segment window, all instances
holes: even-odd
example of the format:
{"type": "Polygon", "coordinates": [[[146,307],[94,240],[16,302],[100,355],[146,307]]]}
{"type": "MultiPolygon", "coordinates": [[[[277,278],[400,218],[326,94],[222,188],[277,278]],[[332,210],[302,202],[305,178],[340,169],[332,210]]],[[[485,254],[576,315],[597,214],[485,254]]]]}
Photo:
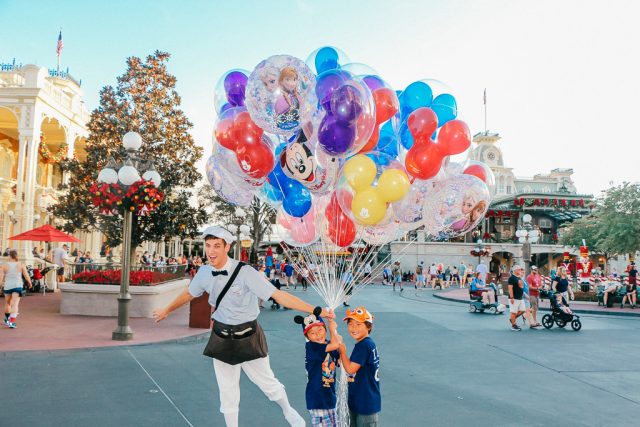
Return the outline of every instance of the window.
{"type": "Polygon", "coordinates": [[[553,224],[552,220],[547,218],[541,218],[538,220],[538,224],[540,228],[544,228],[548,229],[552,228],[553,224]]]}
{"type": "Polygon", "coordinates": [[[512,189],[511,191],[512,188],[511,185],[507,185],[506,188],[506,192],[507,194],[511,194],[512,193],[512,189]]]}

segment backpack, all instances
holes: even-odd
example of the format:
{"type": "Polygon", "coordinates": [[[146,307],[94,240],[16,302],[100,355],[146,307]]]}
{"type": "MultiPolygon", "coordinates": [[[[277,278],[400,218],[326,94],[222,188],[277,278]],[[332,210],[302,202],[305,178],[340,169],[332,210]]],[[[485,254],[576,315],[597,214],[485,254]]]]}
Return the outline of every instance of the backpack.
{"type": "Polygon", "coordinates": [[[423,273],[423,267],[420,265],[419,265],[416,270],[416,272],[418,275],[422,275],[423,273]]]}

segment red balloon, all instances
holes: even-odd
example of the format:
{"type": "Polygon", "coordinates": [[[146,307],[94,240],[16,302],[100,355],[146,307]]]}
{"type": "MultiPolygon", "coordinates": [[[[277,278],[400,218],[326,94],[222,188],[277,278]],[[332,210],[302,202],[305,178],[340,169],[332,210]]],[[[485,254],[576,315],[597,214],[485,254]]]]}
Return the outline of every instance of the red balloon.
{"type": "Polygon", "coordinates": [[[486,183],[487,181],[487,177],[485,169],[481,166],[476,164],[477,165],[472,165],[463,170],[463,174],[467,174],[475,176],[481,180],[486,183]]]}
{"type": "Polygon", "coordinates": [[[356,234],[356,228],[354,223],[341,211],[339,215],[329,222],[328,232],[330,240],[335,244],[342,247],[349,246],[355,240],[356,234]]]}
{"type": "Polygon", "coordinates": [[[245,111],[238,114],[233,121],[233,136],[236,140],[236,144],[245,143],[255,143],[259,142],[264,132],[263,129],[256,125],[251,118],[248,112],[245,111]]]}
{"type": "Polygon", "coordinates": [[[471,146],[471,136],[470,131],[466,123],[460,120],[453,120],[444,124],[440,130],[437,138],[437,142],[440,147],[442,152],[446,155],[452,155],[462,153],[471,146]]]}
{"type": "Polygon", "coordinates": [[[384,123],[396,114],[399,109],[399,100],[394,90],[383,87],[372,92],[376,107],[376,122],[378,125],[384,123]]]}
{"type": "Polygon", "coordinates": [[[229,118],[230,119],[224,119],[219,121],[216,127],[215,132],[215,137],[218,142],[224,147],[231,150],[235,150],[236,145],[236,141],[233,137],[233,120],[229,118]]]}
{"type": "Polygon", "coordinates": [[[358,152],[359,153],[366,153],[372,151],[376,146],[378,142],[379,138],[379,130],[377,125],[376,125],[371,136],[369,140],[358,152]]]}
{"type": "Polygon", "coordinates": [[[431,109],[427,107],[421,107],[412,112],[407,119],[407,124],[415,142],[428,142],[433,134],[436,130],[438,125],[438,121],[436,113],[431,109]]]}
{"type": "Polygon", "coordinates": [[[432,141],[425,143],[415,143],[408,152],[405,161],[405,165],[408,172],[415,177],[424,180],[435,177],[438,173],[442,165],[443,160],[445,156],[439,149],[439,146],[432,141]]]}
{"type": "Polygon", "coordinates": [[[249,177],[259,179],[265,177],[273,170],[275,163],[274,154],[268,145],[260,141],[257,143],[239,143],[236,147],[236,156],[238,164],[244,173],[248,175],[249,177]]]}

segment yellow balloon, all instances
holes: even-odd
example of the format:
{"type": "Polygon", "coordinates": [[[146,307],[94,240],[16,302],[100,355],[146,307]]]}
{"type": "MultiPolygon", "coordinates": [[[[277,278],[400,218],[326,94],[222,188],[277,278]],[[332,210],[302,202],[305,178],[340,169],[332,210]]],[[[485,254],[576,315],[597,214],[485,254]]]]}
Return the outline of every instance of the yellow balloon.
{"type": "Polygon", "coordinates": [[[387,206],[383,199],[380,196],[377,189],[373,187],[370,187],[355,194],[351,206],[353,215],[360,224],[365,225],[374,225],[379,223],[385,217],[387,206]]]}
{"type": "Polygon", "coordinates": [[[384,201],[389,202],[394,202],[403,199],[409,190],[410,186],[410,182],[408,176],[404,171],[397,169],[388,169],[381,174],[378,180],[378,192],[384,201]]]}
{"type": "Polygon", "coordinates": [[[343,172],[344,176],[349,184],[356,192],[364,190],[372,184],[376,176],[376,165],[372,159],[365,155],[356,155],[347,161],[344,167],[343,172]]]}

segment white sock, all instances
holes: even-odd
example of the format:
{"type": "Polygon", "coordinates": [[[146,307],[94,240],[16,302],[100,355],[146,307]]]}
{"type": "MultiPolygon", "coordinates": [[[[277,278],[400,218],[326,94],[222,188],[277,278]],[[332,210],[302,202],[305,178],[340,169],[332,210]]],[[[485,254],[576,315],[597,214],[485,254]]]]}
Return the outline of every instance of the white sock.
{"type": "Polygon", "coordinates": [[[239,413],[237,412],[233,412],[231,413],[225,413],[223,414],[225,419],[226,427],[238,427],[238,417],[239,413]]]}

